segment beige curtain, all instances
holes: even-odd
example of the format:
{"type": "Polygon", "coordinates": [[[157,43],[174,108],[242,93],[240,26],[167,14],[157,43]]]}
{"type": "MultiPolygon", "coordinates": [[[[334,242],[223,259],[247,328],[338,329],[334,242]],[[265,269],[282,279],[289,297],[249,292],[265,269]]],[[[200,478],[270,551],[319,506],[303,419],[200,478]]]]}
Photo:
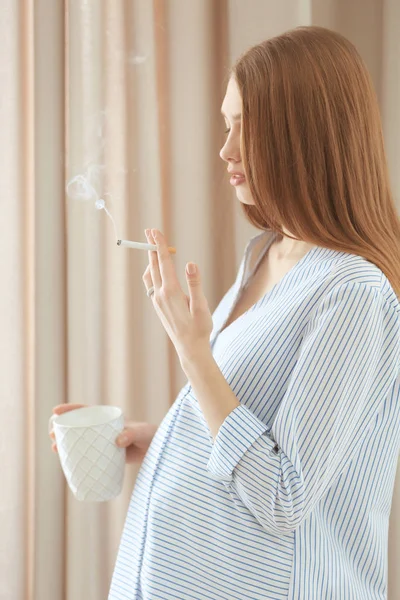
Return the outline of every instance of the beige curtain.
{"type": "MultiPolygon", "coordinates": [[[[66,402],[122,406],[127,418],[159,424],[185,380],[173,348],[146,295],[141,277],[147,265],[147,253],[117,247],[111,221],[91,203],[66,198],[65,185],[72,177],[91,168],[100,176],[107,206],[116,221],[119,237],[145,241],[144,227],[158,227],[177,248],[175,262],[181,285],[185,285],[184,264],[192,259],[200,265],[205,291],[212,311],[231,284],[248,238],[258,232],[244,220],[218,155],[222,140],[223,123],[219,114],[227,68],[248,46],[301,24],[320,24],[340,31],[356,43],[372,74],[380,101],[393,188],[398,202],[400,195],[400,175],[396,164],[400,149],[400,6],[397,0],[63,0],[4,0],[0,3],[1,53],[1,131],[2,137],[0,246],[2,287],[0,297],[1,340],[0,499],[0,600],[93,600],[106,599],[125,515],[138,469],[128,466],[122,495],[103,505],[77,502],[66,485],[57,456],[51,452],[46,425],[54,405],[66,402]]],[[[397,567],[400,554],[400,486],[398,477],[394,493],[389,542],[389,600],[400,598],[400,578],[397,567]]]]}

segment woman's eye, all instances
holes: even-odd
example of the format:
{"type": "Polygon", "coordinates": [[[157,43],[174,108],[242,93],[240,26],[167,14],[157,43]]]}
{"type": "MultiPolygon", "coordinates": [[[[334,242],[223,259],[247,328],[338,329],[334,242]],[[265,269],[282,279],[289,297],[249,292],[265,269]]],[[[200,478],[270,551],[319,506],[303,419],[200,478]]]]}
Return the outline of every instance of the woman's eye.
{"type": "Polygon", "coordinates": [[[228,134],[230,132],[230,128],[228,128],[225,130],[225,134],[228,134]]]}

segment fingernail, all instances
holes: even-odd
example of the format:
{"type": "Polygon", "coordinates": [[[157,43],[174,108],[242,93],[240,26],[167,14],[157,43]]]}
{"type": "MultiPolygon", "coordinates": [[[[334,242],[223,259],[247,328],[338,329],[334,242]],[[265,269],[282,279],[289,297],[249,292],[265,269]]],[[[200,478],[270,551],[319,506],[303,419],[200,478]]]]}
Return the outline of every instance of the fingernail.
{"type": "Polygon", "coordinates": [[[125,435],[120,435],[117,439],[117,444],[119,445],[123,445],[125,444],[127,440],[127,436],[125,435]]]}
{"type": "Polygon", "coordinates": [[[192,275],[196,274],[196,265],[193,263],[188,263],[187,268],[187,270],[188,274],[192,275]]]}

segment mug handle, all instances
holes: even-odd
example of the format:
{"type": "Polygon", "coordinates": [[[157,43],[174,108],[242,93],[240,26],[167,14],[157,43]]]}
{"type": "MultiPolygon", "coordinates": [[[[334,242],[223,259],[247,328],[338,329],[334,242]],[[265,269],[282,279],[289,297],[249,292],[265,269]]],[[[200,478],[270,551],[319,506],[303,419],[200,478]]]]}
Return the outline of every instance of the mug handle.
{"type": "Polygon", "coordinates": [[[48,424],[48,433],[51,434],[49,433],[53,432],[53,422],[56,417],[60,415],[54,414],[50,417],[48,424]]]}

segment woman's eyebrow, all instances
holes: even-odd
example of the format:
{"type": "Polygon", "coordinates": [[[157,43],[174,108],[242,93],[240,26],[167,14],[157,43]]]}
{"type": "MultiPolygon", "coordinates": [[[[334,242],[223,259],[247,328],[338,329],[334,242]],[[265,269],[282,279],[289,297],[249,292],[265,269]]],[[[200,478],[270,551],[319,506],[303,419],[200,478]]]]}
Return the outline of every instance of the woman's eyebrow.
{"type": "MultiPolygon", "coordinates": [[[[241,118],[241,113],[237,113],[237,114],[232,115],[232,119],[233,121],[240,120],[241,118]]],[[[226,119],[227,117],[221,108],[221,113],[226,119]]]]}

